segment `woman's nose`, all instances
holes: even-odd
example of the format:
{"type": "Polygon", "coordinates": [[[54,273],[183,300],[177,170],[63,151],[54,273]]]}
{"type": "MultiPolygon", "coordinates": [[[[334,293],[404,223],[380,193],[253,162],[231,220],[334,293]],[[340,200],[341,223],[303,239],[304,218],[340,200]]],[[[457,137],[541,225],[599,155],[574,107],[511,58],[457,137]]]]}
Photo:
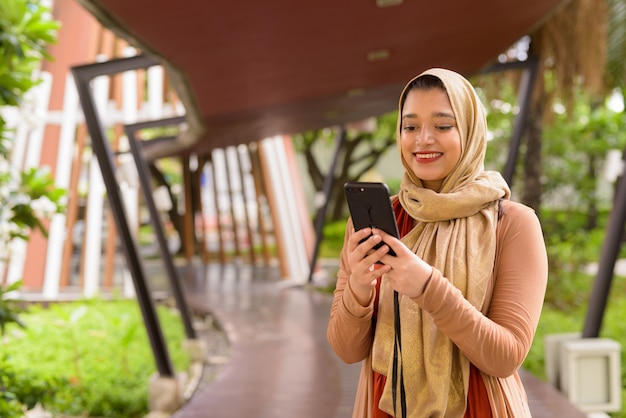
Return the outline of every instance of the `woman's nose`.
{"type": "Polygon", "coordinates": [[[424,127],[420,130],[419,130],[416,136],[416,143],[419,144],[431,144],[434,142],[434,138],[432,129],[427,127],[424,127]]]}

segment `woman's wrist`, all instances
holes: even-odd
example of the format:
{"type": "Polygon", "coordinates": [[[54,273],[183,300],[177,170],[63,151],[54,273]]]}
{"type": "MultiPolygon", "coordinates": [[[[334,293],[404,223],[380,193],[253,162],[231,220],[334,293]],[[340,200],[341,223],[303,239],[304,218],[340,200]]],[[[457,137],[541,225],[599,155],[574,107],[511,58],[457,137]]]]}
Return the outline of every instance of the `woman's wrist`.
{"type": "Polygon", "coordinates": [[[418,283],[416,295],[409,296],[413,299],[419,298],[425,292],[426,288],[432,277],[434,271],[434,267],[428,264],[427,263],[427,268],[419,273],[423,276],[417,279],[418,283]],[[425,279],[422,277],[426,277],[425,279]]]}
{"type": "Polygon", "coordinates": [[[352,294],[356,300],[360,305],[364,307],[369,305],[372,299],[374,287],[370,285],[364,286],[359,283],[358,280],[354,279],[352,275],[349,277],[348,286],[352,294]]]}
{"type": "Polygon", "coordinates": [[[430,265],[429,264],[430,272],[426,279],[423,283],[420,295],[422,295],[432,278],[434,273],[434,267],[430,265]]]}

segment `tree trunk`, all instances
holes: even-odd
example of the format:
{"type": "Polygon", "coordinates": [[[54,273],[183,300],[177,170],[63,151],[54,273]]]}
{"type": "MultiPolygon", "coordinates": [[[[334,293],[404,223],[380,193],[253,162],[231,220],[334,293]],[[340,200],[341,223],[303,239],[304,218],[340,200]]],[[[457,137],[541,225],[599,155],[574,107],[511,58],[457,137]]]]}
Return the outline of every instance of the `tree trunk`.
{"type": "Polygon", "coordinates": [[[522,203],[526,204],[538,212],[541,201],[541,135],[542,125],[543,105],[533,106],[528,115],[528,125],[526,129],[526,152],[524,155],[524,189],[522,193],[522,203]]]}
{"type": "MultiPolygon", "coordinates": [[[[590,231],[596,228],[597,224],[598,216],[597,200],[595,187],[589,191],[588,201],[587,220],[586,230],[590,231]]],[[[592,155],[589,157],[588,170],[588,174],[589,178],[593,180],[592,184],[596,184],[597,177],[596,172],[596,157],[592,155]]]]}
{"type": "Polygon", "coordinates": [[[549,99],[545,89],[545,85],[543,76],[545,69],[542,63],[542,36],[534,36],[531,41],[529,49],[529,55],[538,57],[540,62],[531,98],[531,102],[525,131],[526,139],[526,144],[523,162],[523,189],[521,198],[521,202],[532,208],[538,213],[541,202],[541,197],[542,189],[541,184],[542,138],[544,111],[545,104],[549,99]]]}

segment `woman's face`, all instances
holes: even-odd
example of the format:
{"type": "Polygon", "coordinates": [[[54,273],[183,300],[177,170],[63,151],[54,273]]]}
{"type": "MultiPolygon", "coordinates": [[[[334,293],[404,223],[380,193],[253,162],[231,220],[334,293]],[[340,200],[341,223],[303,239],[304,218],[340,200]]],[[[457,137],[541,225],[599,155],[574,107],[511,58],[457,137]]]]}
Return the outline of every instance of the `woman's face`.
{"type": "Polygon", "coordinates": [[[402,155],[415,175],[420,179],[425,187],[435,191],[439,191],[444,180],[460,160],[461,156],[461,138],[448,96],[445,92],[438,88],[433,88],[428,90],[414,89],[409,92],[403,105],[400,132],[402,155]]]}

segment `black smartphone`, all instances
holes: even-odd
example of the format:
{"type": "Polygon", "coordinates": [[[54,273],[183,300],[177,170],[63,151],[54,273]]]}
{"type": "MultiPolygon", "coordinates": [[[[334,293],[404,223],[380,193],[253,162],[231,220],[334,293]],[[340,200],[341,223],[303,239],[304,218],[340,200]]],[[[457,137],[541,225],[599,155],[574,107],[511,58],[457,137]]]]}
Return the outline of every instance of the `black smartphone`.
{"type": "MultiPolygon", "coordinates": [[[[359,230],[368,227],[375,227],[384,231],[398,239],[399,235],[388,187],[385,183],[377,182],[360,182],[352,181],[344,184],[344,191],[355,230],[359,230]]],[[[375,248],[378,248],[384,244],[380,242],[375,248]]],[[[396,256],[391,248],[389,254],[396,256]]]]}

